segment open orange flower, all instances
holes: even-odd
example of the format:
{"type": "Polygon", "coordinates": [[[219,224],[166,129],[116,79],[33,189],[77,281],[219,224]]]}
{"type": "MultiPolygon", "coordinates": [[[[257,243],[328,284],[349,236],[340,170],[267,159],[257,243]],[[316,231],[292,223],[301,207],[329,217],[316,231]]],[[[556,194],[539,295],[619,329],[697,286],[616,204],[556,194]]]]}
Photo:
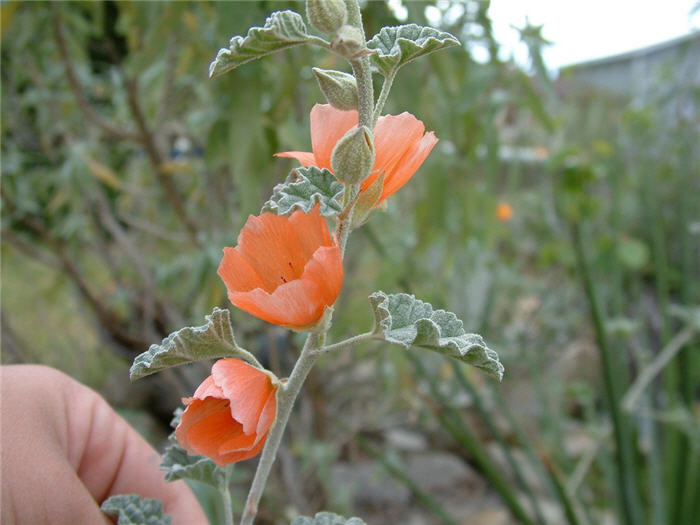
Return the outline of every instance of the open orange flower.
{"type": "Polygon", "coordinates": [[[343,280],[342,257],[338,245],[332,241],[325,218],[320,215],[318,204],[308,214],[301,211],[294,212],[288,217],[267,213],[256,216],[249,216],[238,238],[238,245],[234,248],[226,247],[218,271],[228,290],[228,296],[232,303],[243,310],[271,323],[298,330],[308,328],[318,323],[323,315],[325,308],[332,305],[339,295],[343,280]]]}
{"type": "MultiPolygon", "coordinates": [[[[438,140],[433,131],[425,133],[424,124],[410,113],[406,112],[397,115],[386,115],[379,118],[374,131],[375,160],[371,173],[360,185],[363,192],[384,173],[384,186],[377,205],[382,202],[399,190],[409,180],[422,164],[438,140]]],[[[296,158],[304,167],[314,166],[331,170],[331,154],[336,143],[353,127],[358,125],[358,114],[357,110],[345,111],[339,110],[328,104],[316,104],[312,109],[310,116],[311,138],[313,152],[300,152],[294,151],[277,153],[276,156],[296,158]]]]}
{"type": "Polygon", "coordinates": [[[212,366],[212,374],[205,379],[197,389],[192,398],[183,399],[187,406],[175,431],[175,435],[179,443],[188,453],[209,456],[216,464],[221,466],[251,458],[260,453],[276,415],[276,392],[278,387],[266,373],[238,359],[227,358],[219,360],[212,366]]]}

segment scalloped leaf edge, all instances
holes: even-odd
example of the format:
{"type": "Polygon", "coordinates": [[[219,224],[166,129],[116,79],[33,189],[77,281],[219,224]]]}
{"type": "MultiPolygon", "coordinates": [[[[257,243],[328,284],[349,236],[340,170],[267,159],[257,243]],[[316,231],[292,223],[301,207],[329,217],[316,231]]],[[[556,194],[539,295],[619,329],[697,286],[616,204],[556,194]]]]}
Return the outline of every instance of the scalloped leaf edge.
{"type": "Polygon", "coordinates": [[[505,370],[496,352],[488,348],[479,334],[467,333],[463,328],[463,323],[454,313],[440,309],[435,311],[430,303],[417,299],[412,295],[403,293],[395,294],[387,294],[381,290],[369,296],[375,319],[375,333],[387,341],[408,348],[415,346],[432,350],[468,363],[486,372],[501,381],[505,370]],[[394,327],[393,324],[396,312],[392,313],[391,309],[396,307],[396,303],[402,308],[409,308],[408,316],[413,318],[411,325],[394,327]],[[443,335],[444,331],[452,332],[453,335],[443,335]],[[398,330],[405,331],[398,335],[398,330]],[[404,335],[403,339],[397,336],[404,335]]]}
{"type": "Polygon", "coordinates": [[[316,204],[320,204],[320,214],[326,217],[331,217],[341,213],[342,209],[339,199],[344,191],[344,187],[329,170],[311,166],[294,169],[287,177],[284,182],[274,186],[272,196],[264,204],[261,211],[274,213],[280,215],[287,215],[298,209],[308,214],[316,204]],[[319,185],[319,176],[327,187],[329,191],[319,185]],[[302,191],[308,194],[301,195],[302,191]]]}
{"type": "Polygon", "coordinates": [[[411,61],[439,50],[445,49],[460,44],[459,40],[452,34],[434,28],[412,24],[384,27],[367,42],[367,47],[375,52],[371,56],[371,62],[386,77],[392,70],[396,70],[411,61]],[[400,36],[411,30],[418,30],[418,36],[412,37],[400,36]],[[411,54],[408,58],[404,58],[403,46],[411,47],[411,54]],[[387,46],[388,41],[391,45],[387,46]]]}
{"type": "MultiPolygon", "coordinates": [[[[251,362],[251,355],[246,351],[238,346],[235,340],[228,310],[215,307],[211,314],[205,316],[207,323],[196,327],[186,327],[171,333],[159,344],[152,344],[147,351],[140,354],[135,358],[130,369],[130,377],[132,381],[171,367],[196,361],[226,357],[237,357],[251,362]],[[183,343],[183,339],[200,337],[210,335],[213,342],[202,344],[214,346],[214,350],[203,351],[198,354],[190,350],[191,346],[189,343],[183,343]]],[[[258,366],[257,362],[252,365],[258,366]]]]}
{"type": "Polygon", "coordinates": [[[163,513],[162,503],[156,499],[148,498],[144,498],[135,494],[125,494],[112,496],[105,500],[100,507],[104,513],[118,518],[118,525],[172,525],[172,520],[170,516],[163,513]]]}
{"type": "Polygon", "coordinates": [[[292,521],[290,525],[366,525],[365,521],[357,517],[346,518],[337,514],[330,512],[324,511],[316,513],[314,517],[312,518],[304,516],[298,516],[292,521]]]}
{"type": "Polygon", "coordinates": [[[246,63],[263,57],[269,54],[305,44],[310,40],[303,18],[296,11],[285,10],[272,12],[267,19],[263,27],[251,27],[245,37],[237,35],[232,37],[228,48],[221,48],[209,67],[209,78],[213,78],[232,70],[246,63]]]}

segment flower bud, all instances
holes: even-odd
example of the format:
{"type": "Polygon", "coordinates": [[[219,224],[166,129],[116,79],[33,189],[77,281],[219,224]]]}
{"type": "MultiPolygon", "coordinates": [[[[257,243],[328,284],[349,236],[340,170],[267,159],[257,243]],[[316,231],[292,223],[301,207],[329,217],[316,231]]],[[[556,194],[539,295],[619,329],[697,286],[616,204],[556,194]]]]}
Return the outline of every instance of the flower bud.
{"type": "Polygon", "coordinates": [[[320,89],[330,104],[337,109],[344,110],[350,110],[357,109],[358,105],[358,101],[357,86],[355,78],[351,75],[346,73],[332,70],[325,70],[318,68],[312,68],[320,89]]]}
{"type": "Polygon", "coordinates": [[[366,223],[372,211],[381,205],[379,201],[383,190],[385,178],[385,174],[383,172],[380,177],[365,190],[361,192],[355,207],[351,222],[351,229],[355,229],[366,223]]]}
{"type": "Polygon", "coordinates": [[[350,25],[343,25],[338,31],[336,37],[331,43],[331,48],[338,53],[349,59],[353,59],[368,53],[369,52],[365,46],[362,31],[357,27],[350,25]]]}
{"type": "Polygon", "coordinates": [[[351,128],[337,143],[331,155],[331,166],[336,176],[347,184],[358,184],[368,176],[373,165],[375,157],[373,139],[371,132],[366,126],[351,128]]]}
{"type": "Polygon", "coordinates": [[[306,0],[306,11],[308,19],[314,27],[327,34],[333,34],[345,23],[347,14],[345,3],[343,0],[306,0]]]}

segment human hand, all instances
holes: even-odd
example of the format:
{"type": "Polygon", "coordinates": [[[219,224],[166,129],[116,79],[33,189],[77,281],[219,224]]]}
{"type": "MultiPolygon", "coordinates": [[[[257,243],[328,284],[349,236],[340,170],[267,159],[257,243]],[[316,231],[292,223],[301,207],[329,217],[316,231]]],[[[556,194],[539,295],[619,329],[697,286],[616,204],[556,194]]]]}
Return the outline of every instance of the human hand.
{"type": "Polygon", "coordinates": [[[0,374],[2,408],[1,456],[2,474],[2,524],[38,525],[43,523],[81,525],[113,523],[100,509],[100,504],[111,495],[131,493],[160,500],[175,525],[203,525],[208,522],[196,499],[184,482],[167,483],[159,469],[160,455],[95,392],[58,371],[47,367],[34,365],[2,366],[0,374]]]}

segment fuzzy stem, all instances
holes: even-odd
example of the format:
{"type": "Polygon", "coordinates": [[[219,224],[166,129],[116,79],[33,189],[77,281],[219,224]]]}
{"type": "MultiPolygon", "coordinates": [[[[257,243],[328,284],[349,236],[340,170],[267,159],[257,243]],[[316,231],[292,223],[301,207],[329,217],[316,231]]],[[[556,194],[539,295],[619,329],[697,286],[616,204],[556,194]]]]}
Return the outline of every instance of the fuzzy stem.
{"type": "Polygon", "coordinates": [[[249,491],[241,521],[241,525],[252,525],[256,516],[259,502],[273,464],[293,406],[303,384],[318,356],[314,352],[319,345],[320,334],[312,333],[308,336],[300,356],[296,363],[287,383],[280,388],[277,397],[278,406],[277,419],[270,431],[265,445],[251,486],[249,491]]]}
{"type": "Polygon", "coordinates": [[[233,470],[234,464],[225,466],[224,471],[224,481],[219,488],[222,497],[224,509],[224,521],[225,525],[234,525],[234,520],[232,506],[232,496],[230,490],[231,475],[233,470]]]}
{"type": "MultiPolygon", "coordinates": [[[[331,322],[330,317],[325,324],[323,331],[309,334],[301,354],[294,367],[287,383],[280,388],[277,397],[277,420],[270,430],[258,464],[256,472],[248,494],[240,525],[253,525],[261,497],[272,467],[295,401],[308,374],[320,355],[318,351],[323,345],[331,322]]],[[[373,129],[372,119],[374,107],[374,97],[371,72],[367,56],[351,61],[352,68],[356,78],[358,89],[359,124],[373,129]]],[[[357,195],[359,191],[359,183],[346,186],[345,209],[337,225],[336,234],[341,252],[344,256],[346,243],[351,230],[351,223],[357,195]]],[[[358,0],[346,0],[349,24],[359,27],[362,31],[364,45],[364,30],[358,0]]]]}
{"type": "Polygon", "coordinates": [[[374,332],[368,332],[366,333],[360,334],[330,345],[324,346],[313,351],[316,355],[322,355],[326,353],[342,350],[358,343],[375,339],[378,335],[374,332]]]}
{"type": "Polygon", "coordinates": [[[371,71],[367,57],[363,57],[356,60],[351,61],[352,69],[357,82],[358,96],[359,125],[368,127],[371,131],[374,127],[373,117],[374,105],[374,96],[371,71]]]}
{"type": "Polygon", "coordinates": [[[381,113],[386,102],[394,80],[396,74],[396,70],[392,70],[388,76],[384,79],[381,90],[374,109],[372,120],[372,127],[376,126],[377,121],[381,113]]]}

